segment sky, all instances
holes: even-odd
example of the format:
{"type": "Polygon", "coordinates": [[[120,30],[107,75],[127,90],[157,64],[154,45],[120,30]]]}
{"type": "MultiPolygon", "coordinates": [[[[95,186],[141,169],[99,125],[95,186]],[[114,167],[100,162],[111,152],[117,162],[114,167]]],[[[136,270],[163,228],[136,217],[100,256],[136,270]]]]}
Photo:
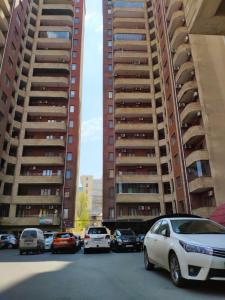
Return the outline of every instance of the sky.
{"type": "Polygon", "coordinates": [[[102,18],[102,1],[98,0],[86,0],[85,34],[84,39],[83,83],[82,109],[81,112],[81,134],[80,157],[80,175],[92,175],[96,178],[102,177],[102,101],[102,56],[103,46],[102,37],[103,33],[102,18]]]}

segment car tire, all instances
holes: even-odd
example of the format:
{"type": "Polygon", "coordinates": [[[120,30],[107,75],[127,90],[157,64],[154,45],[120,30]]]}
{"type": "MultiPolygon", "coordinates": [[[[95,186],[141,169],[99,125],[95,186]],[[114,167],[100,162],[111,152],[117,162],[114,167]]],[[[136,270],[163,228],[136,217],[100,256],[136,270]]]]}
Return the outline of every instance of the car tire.
{"type": "Polygon", "coordinates": [[[145,269],[149,271],[155,270],[154,269],[154,264],[149,261],[148,252],[147,254],[147,250],[148,249],[144,248],[144,261],[145,269]]]}
{"type": "Polygon", "coordinates": [[[19,252],[20,255],[23,255],[23,251],[21,249],[19,252]]]}
{"type": "Polygon", "coordinates": [[[180,266],[178,259],[175,253],[172,253],[169,257],[170,274],[171,278],[172,281],[175,286],[180,287],[184,287],[185,285],[185,279],[183,278],[181,273],[180,266]]]}

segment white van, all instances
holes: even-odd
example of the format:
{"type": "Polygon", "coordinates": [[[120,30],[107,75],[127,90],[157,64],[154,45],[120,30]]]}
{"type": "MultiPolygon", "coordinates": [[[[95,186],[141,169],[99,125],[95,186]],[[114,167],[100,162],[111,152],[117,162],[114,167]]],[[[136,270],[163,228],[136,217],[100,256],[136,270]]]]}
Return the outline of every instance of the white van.
{"type": "Polygon", "coordinates": [[[22,255],[24,252],[28,253],[30,251],[43,252],[45,244],[43,231],[37,228],[27,228],[25,229],[24,229],[20,237],[19,244],[20,255],[22,255]]]}

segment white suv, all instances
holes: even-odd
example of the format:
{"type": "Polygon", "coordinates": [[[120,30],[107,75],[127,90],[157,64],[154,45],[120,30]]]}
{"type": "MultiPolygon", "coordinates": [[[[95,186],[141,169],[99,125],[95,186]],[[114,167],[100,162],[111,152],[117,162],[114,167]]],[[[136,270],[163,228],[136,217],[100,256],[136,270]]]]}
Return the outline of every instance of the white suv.
{"type": "Polygon", "coordinates": [[[84,254],[86,254],[89,250],[94,249],[100,249],[105,250],[108,252],[110,252],[110,236],[108,232],[106,227],[89,227],[87,231],[86,232],[84,239],[84,254]]]}

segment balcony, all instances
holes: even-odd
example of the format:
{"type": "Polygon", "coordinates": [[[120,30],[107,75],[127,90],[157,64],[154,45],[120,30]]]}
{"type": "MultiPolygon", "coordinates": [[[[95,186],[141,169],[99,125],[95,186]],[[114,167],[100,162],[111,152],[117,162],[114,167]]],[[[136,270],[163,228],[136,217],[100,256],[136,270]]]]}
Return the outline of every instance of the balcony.
{"type": "Polygon", "coordinates": [[[154,130],[154,126],[152,124],[148,123],[129,123],[131,124],[123,123],[117,123],[115,126],[115,132],[137,132],[137,131],[142,133],[143,132],[150,132],[154,130]]]}
{"type": "Polygon", "coordinates": [[[114,18],[113,21],[113,27],[116,28],[128,28],[133,29],[131,28],[145,29],[145,19],[143,18],[131,18],[127,17],[129,18],[114,18]]]}
{"type": "Polygon", "coordinates": [[[168,27],[168,31],[171,36],[173,35],[175,31],[178,27],[182,27],[184,24],[185,20],[185,16],[183,11],[179,10],[180,11],[177,11],[173,14],[168,27]]]}
{"type": "Polygon", "coordinates": [[[21,184],[29,184],[33,185],[46,184],[63,184],[63,178],[64,177],[55,175],[53,176],[43,176],[39,175],[37,176],[33,175],[35,176],[18,176],[18,183],[21,184]]]}
{"type": "Polygon", "coordinates": [[[190,82],[185,83],[182,87],[177,96],[179,104],[180,103],[187,103],[192,102],[195,98],[195,93],[197,93],[198,89],[197,82],[193,81],[188,81],[190,82]]]}
{"type": "Polygon", "coordinates": [[[68,87],[69,83],[69,82],[68,78],[64,77],[53,77],[37,76],[33,76],[31,79],[33,88],[34,87],[68,87]]]}
{"type": "Polygon", "coordinates": [[[186,157],[186,166],[188,167],[194,163],[198,161],[208,161],[209,159],[209,154],[207,150],[196,150],[198,151],[194,151],[186,157]]]}
{"type": "Polygon", "coordinates": [[[155,165],[156,163],[156,159],[155,157],[139,156],[121,156],[116,158],[116,165],[119,166],[130,166],[141,165],[148,166],[155,165]]]}
{"type": "Polygon", "coordinates": [[[30,146],[41,147],[45,146],[50,147],[65,147],[65,141],[61,139],[24,139],[23,141],[23,145],[26,146],[30,146]]]}
{"type": "Polygon", "coordinates": [[[171,41],[171,48],[173,49],[177,49],[180,45],[185,43],[186,42],[186,38],[188,35],[188,31],[186,27],[180,27],[176,29],[174,33],[173,37],[171,41]]]}
{"type": "Polygon", "coordinates": [[[148,53],[146,52],[122,51],[116,50],[118,51],[114,51],[114,63],[134,63],[136,62],[138,64],[143,63],[147,63],[149,56],[148,58],[148,53]]]}
{"type": "Polygon", "coordinates": [[[33,68],[36,69],[43,71],[45,70],[50,71],[60,72],[61,70],[64,73],[68,73],[69,75],[70,70],[69,66],[69,62],[68,64],[62,63],[47,63],[41,62],[43,63],[37,63],[33,64],[33,68]]]}
{"type": "Polygon", "coordinates": [[[114,101],[118,103],[123,102],[134,102],[136,103],[137,101],[143,103],[150,103],[153,96],[151,93],[143,93],[139,92],[129,93],[120,93],[116,92],[115,95],[114,99],[116,100],[114,101]]]}
{"type": "Polygon", "coordinates": [[[35,204],[41,204],[60,205],[62,201],[60,196],[53,195],[45,196],[41,195],[41,196],[28,195],[25,195],[21,196],[16,196],[13,201],[14,204],[30,204],[28,205],[35,204]]]}
{"type": "MultiPolygon", "coordinates": [[[[48,16],[51,16],[51,11],[55,11],[56,10],[61,11],[63,12],[58,15],[68,15],[72,16],[74,15],[73,11],[73,7],[72,4],[66,3],[57,3],[55,2],[54,4],[48,3],[50,4],[44,4],[42,7],[43,10],[49,10],[48,16]]],[[[57,15],[53,15],[55,16],[56,19],[57,17],[57,15]]]]}
{"type": "Polygon", "coordinates": [[[186,123],[191,123],[197,119],[201,113],[201,107],[199,102],[192,102],[185,106],[185,107],[180,116],[182,125],[183,124],[186,123]]]}
{"type": "MultiPolygon", "coordinates": [[[[116,64],[114,67],[114,74],[121,76],[143,76],[149,78],[149,66],[147,65],[128,64],[127,64],[116,64]]],[[[136,80],[135,77],[134,80],[136,80]]]]}
{"type": "Polygon", "coordinates": [[[36,97],[40,98],[38,97],[49,98],[53,98],[57,101],[58,98],[61,98],[68,99],[68,93],[63,91],[44,91],[40,90],[42,91],[30,91],[28,92],[28,96],[32,97],[36,97]]]}
{"type": "Polygon", "coordinates": [[[0,9],[0,29],[4,32],[6,32],[8,29],[9,24],[8,23],[7,18],[6,20],[5,15],[1,8],[0,9]]]}
{"type": "Polygon", "coordinates": [[[118,139],[120,140],[116,140],[115,147],[119,149],[120,148],[125,148],[130,149],[128,148],[135,149],[148,149],[155,146],[155,142],[154,140],[140,139],[118,139]]]}
{"type": "Polygon", "coordinates": [[[146,51],[147,53],[147,41],[114,41],[113,43],[114,51],[120,50],[127,51],[136,51],[134,52],[141,51],[146,51]]]}
{"type": "Polygon", "coordinates": [[[148,182],[156,183],[160,182],[161,178],[157,175],[138,174],[137,174],[123,173],[121,175],[117,175],[116,178],[116,182],[119,183],[150,183],[148,182]]]}
{"type": "Polygon", "coordinates": [[[191,48],[189,44],[181,44],[176,50],[176,52],[174,56],[173,61],[174,67],[176,67],[180,66],[186,62],[187,61],[188,61],[191,55],[191,48]]]}
{"type": "Polygon", "coordinates": [[[191,193],[201,193],[212,189],[213,187],[213,179],[210,177],[200,177],[193,180],[194,181],[189,182],[189,189],[191,193]]]}
{"type": "Polygon", "coordinates": [[[31,132],[66,132],[66,124],[63,120],[62,122],[25,122],[25,129],[30,131],[31,132]]]}
{"type": "Polygon", "coordinates": [[[143,18],[144,20],[145,14],[144,9],[142,8],[123,7],[114,7],[113,10],[113,17],[116,18],[143,18]]]}
{"type": "MultiPolygon", "coordinates": [[[[7,217],[9,218],[2,217],[4,218],[0,218],[0,225],[9,226],[21,226],[25,227],[30,226],[40,226],[40,217],[36,216],[38,217],[27,217],[13,218],[7,217]]],[[[51,225],[55,225],[56,226],[60,225],[60,217],[56,216],[55,216],[53,217],[52,218],[52,223],[51,225]]],[[[48,216],[45,218],[49,220],[51,218],[48,216]]],[[[49,225],[45,225],[45,226],[49,226],[49,225]]]]}
{"type": "Polygon", "coordinates": [[[38,38],[37,41],[37,46],[39,50],[42,49],[54,49],[52,50],[59,49],[70,49],[71,47],[71,40],[67,40],[58,38],[38,38]]]}
{"type": "Polygon", "coordinates": [[[6,17],[9,17],[10,15],[11,10],[10,5],[8,0],[1,0],[0,3],[0,10],[1,8],[3,12],[6,17]]]}
{"type": "Polygon", "coordinates": [[[64,107],[60,106],[29,106],[27,110],[29,116],[45,116],[66,117],[67,115],[67,110],[65,106],[64,107]]]}
{"type": "Polygon", "coordinates": [[[193,62],[187,62],[182,65],[181,66],[176,76],[176,83],[179,84],[183,84],[188,81],[192,80],[194,73],[195,70],[193,62]]]}
{"type": "Polygon", "coordinates": [[[204,130],[202,126],[191,126],[183,135],[183,144],[185,145],[187,144],[191,146],[196,144],[203,138],[205,134],[204,130]]]}
{"type": "Polygon", "coordinates": [[[70,53],[69,51],[61,50],[50,50],[52,51],[44,50],[36,50],[35,53],[35,61],[38,62],[48,62],[46,63],[53,62],[69,62],[70,60],[70,53]]]}
{"type": "Polygon", "coordinates": [[[42,26],[73,26],[73,17],[64,15],[45,15],[41,15],[40,22],[42,26]]]}
{"type": "Polygon", "coordinates": [[[52,157],[33,156],[29,156],[31,157],[21,157],[21,164],[24,165],[31,165],[33,166],[35,162],[35,165],[50,166],[62,166],[64,165],[64,161],[63,157],[58,156],[54,157],[50,156],[52,157]]]}
{"type": "Polygon", "coordinates": [[[144,79],[134,78],[130,79],[124,78],[116,78],[114,81],[114,86],[116,89],[121,88],[135,88],[150,88],[150,79],[144,79]]]}
{"type": "Polygon", "coordinates": [[[116,197],[116,203],[152,203],[158,202],[162,199],[161,198],[159,194],[117,194],[116,197]]]}
{"type": "Polygon", "coordinates": [[[181,9],[183,2],[182,4],[182,0],[170,0],[168,8],[166,15],[166,19],[169,20],[170,20],[174,12],[175,12],[181,9]]]}
{"type": "Polygon", "coordinates": [[[118,117],[140,117],[151,117],[152,115],[152,108],[116,108],[115,111],[115,116],[118,117]]]}

